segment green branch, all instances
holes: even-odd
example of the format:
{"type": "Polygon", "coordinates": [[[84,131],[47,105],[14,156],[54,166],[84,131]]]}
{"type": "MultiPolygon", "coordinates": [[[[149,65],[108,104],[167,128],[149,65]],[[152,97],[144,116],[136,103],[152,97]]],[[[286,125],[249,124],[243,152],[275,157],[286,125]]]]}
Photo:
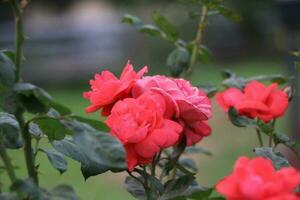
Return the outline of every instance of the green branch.
{"type": "Polygon", "coordinates": [[[203,36],[206,25],[206,22],[208,14],[208,7],[205,5],[203,5],[201,11],[201,15],[199,23],[195,40],[193,42],[193,48],[191,57],[190,61],[189,66],[186,72],[186,77],[189,79],[191,76],[193,67],[196,62],[198,50],[199,50],[199,46],[203,39],[203,36]]]}
{"type": "Polygon", "coordinates": [[[34,158],[34,154],[32,146],[32,138],[29,132],[28,131],[29,129],[28,124],[25,124],[22,112],[18,112],[16,115],[16,117],[20,125],[23,138],[24,142],[24,153],[26,162],[27,170],[29,177],[31,177],[38,186],[38,178],[37,171],[35,165],[34,158]]]}
{"type": "Polygon", "coordinates": [[[11,5],[12,5],[15,16],[15,29],[16,33],[15,38],[15,63],[16,69],[15,74],[16,78],[16,82],[19,82],[20,78],[21,65],[22,57],[22,47],[24,40],[23,30],[22,15],[22,10],[20,4],[21,3],[17,0],[11,0],[11,5]]]}

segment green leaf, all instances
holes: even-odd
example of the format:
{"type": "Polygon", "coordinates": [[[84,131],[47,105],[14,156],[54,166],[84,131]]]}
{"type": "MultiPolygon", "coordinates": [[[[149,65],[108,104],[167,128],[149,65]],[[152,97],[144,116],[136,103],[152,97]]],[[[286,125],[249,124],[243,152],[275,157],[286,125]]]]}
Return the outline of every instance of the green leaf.
{"type": "Polygon", "coordinates": [[[65,172],[67,169],[67,162],[65,158],[64,159],[64,155],[57,151],[53,149],[39,149],[46,154],[50,162],[54,168],[58,170],[61,174],[65,172]]]}
{"type": "Polygon", "coordinates": [[[50,191],[51,196],[51,200],[79,200],[79,198],[76,194],[74,190],[71,186],[67,185],[59,185],[55,187],[50,191]]]}
{"type": "Polygon", "coordinates": [[[33,180],[29,178],[30,179],[22,180],[18,180],[13,183],[10,189],[13,191],[17,191],[17,190],[21,192],[25,199],[34,199],[38,200],[42,199],[42,193],[40,189],[40,188],[37,187],[33,180]]]}
{"type": "Polygon", "coordinates": [[[267,147],[258,147],[260,148],[255,148],[254,150],[256,154],[256,155],[264,157],[270,159],[272,161],[274,165],[277,170],[282,168],[290,166],[289,162],[288,161],[280,152],[276,152],[271,149],[273,148],[267,147]]]}
{"type": "Polygon", "coordinates": [[[162,183],[155,177],[142,170],[138,169],[135,169],[136,171],[140,173],[143,178],[143,179],[147,180],[148,183],[152,194],[154,196],[158,196],[164,192],[164,187],[162,183]]]}
{"type": "Polygon", "coordinates": [[[6,54],[2,52],[0,52],[0,91],[12,87],[15,81],[15,69],[14,64],[6,54]]]}
{"type": "Polygon", "coordinates": [[[74,115],[70,117],[78,121],[89,124],[91,126],[97,130],[105,132],[109,132],[109,128],[108,127],[104,122],[96,120],[86,118],[79,116],[74,115]]]}
{"type": "Polygon", "coordinates": [[[187,169],[192,171],[193,173],[197,173],[198,169],[198,168],[194,160],[190,158],[180,158],[182,159],[178,159],[180,160],[178,161],[180,165],[181,165],[187,169]]]}
{"type": "Polygon", "coordinates": [[[8,148],[15,149],[20,148],[23,146],[23,142],[21,136],[19,123],[18,122],[14,116],[15,115],[7,114],[9,113],[0,112],[0,139],[3,140],[3,143],[7,149],[8,148]]]}
{"type": "Polygon", "coordinates": [[[15,64],[15,52],[14,52],[10,50],[2,50],[1,53],[2,53],[6,56],[15,64]]]}
{"type": "Polygon", "coordinates": [[[241,19],[241,16],[236,13],[228,8],[222,5],[218,5],[217,7],[216,5],[216,10],[221,14],[226,17],[235,22],[237,22],[241,21],[242,17],[241,19]]]}
{"type": "Polygon", "coordinates": [[[185,196],[185,192],[186,192],[193,182],[195,178],[194,176],[185,175],[185,176],[171,180],[165,183],[165,190],[163,194],[160,199],[161,200],[166,200],[173,199],[177,197],[185,196]]]}
{"type": "Polygon", "coordinates": [[[274,137],[275,144],[281,144],[279,143],[283,144],[286,144],[290,142],[291,140],[288,135],[281,133],[275,132],[274,137]]]}
{"type": "Polygon", "coordinates": [[[216,94],[218,90],[216,86],[212,85],[200,85],[199,88],[203,90],[207,95],[210,99],[211,98],[216,94]]]}
{"type": "Polygon", "coordinates": [[[290,76],[286,76],[279,74],[274,74],[270,75],[263,75],[251,77],[247,79],[246,78],[246,82],[249,82],[254,80],[261,81],[266,81],[275,82],[279,84],[284,84],[288,82],[292,79],[290,76]]]}
{"type": "Polygon", "coordinates": [[[4,193],[0,193],[0,199],[3,200],[19,200],[16,194],[17,193],[10,193],[2,192],[4,193]]]}
{"type": "Polygon", "coordinates": [[[221,73],[221,74],[224,79],[222,83],[222,85],[229,88],[230,87],[235,87],[241,89],[243,89],[244,88],[246,84],[246,80],[243,78],[238,76],[233,72],[229,70],[226,70],[221,73]]]}
{"type": "Polygon", "coordinates": [[[126,23],[132,25],[136,27],[143,25],[143,23],[141,19],[136,16],[131,15],[129,14],[125,14],[123,17],[121,22],[124,23],[126,23]]]}
{"type": "Polygon", "coordinates": [[[263,132],[269,135],[274,131],[273,122],[266,123],[260,120],[258,120],[257,123],[258,126],[262,131],[263,132]]]}
{"type": "Polygon", "coordinates": [[[188,195],[187,195],[189,199],[202,200],[204,200],[209,199],[209,198],[211,195],[214,189],[213,188],[209,188],[197,185],[195,185],[191,187],[188,192],[188,195]]]}
{"type": "Polygon", "coordinates": [[[57,102],[53,101],[51,101],[49,105],[51,107],[60,113],[60,115],[64,116],[65,115],[70,115],[72,112],[69,108],[57,102]]]}
{"type": "Polygon", "coordinates": [[[51,103],[52,99],[50,95],[44,90],[32,84],[28,83],[16,83],[13,88],[13,89],[18,95],[20,101],[23,106],[28,112],[33,113],[43,113],[47,112],[50,106],[48,105],[51,103]]]}
{"type": "Polygon", "coordinates": [[[212,53],[206,46],[202,45],[200,45],[200,47],[198,51],[198,56],[200,64],[201,63],[206,63],[212,60],[212,53]]]}
{"type": "Polygon", "coordinates": [[[233,107],[231,107],[228,112],[229,117],[233,125],[237,126],[238,127],[252,127],[256,128],[257,126],[256,121],[252,119],[248,118],[244,116],[241,116],[239,115],[237,110],[233,107]]]}
{"type": "Polygon", "coordinates": [[[56,140],[63,140],[66,134],[70,134],[70,130],[69,130],[58,120],[53,118],[47,117],[44,118],[39,118],[33,121],[39,126],[39,127],[42,132],[47,135],[49,140],[51,141],[56,140]]]}
{"type": "Polygon", "coordinates": [[[43,134],[41,130],[37,124],[32,122],[30,123],[29,124],[29,130],[28,130],[30,134],[36,137],[39,137],[43,134]]]}
{"type": "Polygon", "coordinates": [[[162,34],[160,29],[153,25],[149,24],[144,24],[146,25],[142,25],[137,28],[137,31],[138,29],[141,33],[145,33],[151,36],[160,36],[162,34]]]}
{"type": "Polygon", "coordinates": [[[191,147],[187,147],[185,150],[186,153],[192,154],[196,154],[200,153],[198,154],[203,154],[208,156],[212,156],[212,153],[208,150],[202,147],[196,146],[189,146],[191,147]]]}
{"type": "Polygon", "coordinates": [[[60,152],[69,157],[81,163],[81,169],[83,174],[86,179],[93,176],[103,173],[109,170],[115,172],[119,172],[128,168],[125,161],[125,152],[123,147],[118,140],[107,133],[100,132],[96,130],[87,124],[82,123],[77,121],[71,121],[68,125],[71,129],[73,133],[73,140],[66,139],[59,141],[55,141],[52,143],[55,149],[60,152]]]}
{"type": "Polygon", "coordinates": [[[174,42],[178,39],[179,35],[179,32],[178,32],[176,27],[171,23],[162,15],[158,12],[154,12],[153,15],[153,19],[157,27],[161,30],[166,34],[166,38],[171,41],[174,42]]]}
{"type": "Polygon", "coordinates": [[[145,191],[143,186],[140,182],[135,179],[131,177],[127,176],[124,183],[125,188],[131,195],[137,199],[142,200],[146,200],[146,198],[145,191]]]}
{"type": "Polygon", "coordinates": [[[17,95],[13,92],[9,90],[7,91],[0,92],[0,110],[7,112],[12,114],[17,112],[20,108],[20,104],[18,100],[17,95]]]}
{"type": "Polygon", "coordinates": [[[168,55],[167,60],[167,66],[168,66],[170,70],[172,75],[175,77],[179,77],[182,72],[188,68],[190,59],[190,55],[189,51],[186,48],[180,47],[175,49],[168,55]]]}

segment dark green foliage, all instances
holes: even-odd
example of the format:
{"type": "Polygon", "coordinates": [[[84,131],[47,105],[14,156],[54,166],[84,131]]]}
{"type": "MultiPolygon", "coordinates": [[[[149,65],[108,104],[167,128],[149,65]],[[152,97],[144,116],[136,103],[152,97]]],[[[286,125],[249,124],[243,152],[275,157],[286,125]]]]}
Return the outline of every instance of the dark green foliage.
{"type": "Polygon", "coordinates": [[[241,116],[239,115],[237,110],[233,107],[231,107],[228,112],[228,115],[233,125],[237,126],[238,127],[257,127],[256,120],[251,119],[244,116],[241,116]]]}
{"type": "Polygon", "coordinates": [[[67,162],[65,158],[64,159],[64,155],[54,149],[39,149],[46,154],[49,160],[53,167],[57,169],[61,174],[65,172],[67,169],[67,162]]]}
{"type": "Polygon", "coordinates": [[[88,125],[77,121],[71,121],[68,125],[71,129],[73,133],[72,139],[65,139],[58,141],[53,141],[53,145],[56,150],[69,157],[81,163],[81,168],[83,175],[86,179],[93,176],[103,173],[109,170],[116,172],[122,171],[128,168],[125,162],[125,153],[123,147],[119,142],[119,141],[107,133],[100,132],[88,125]]]}
{"type": "Polygon", "coordinates": [[[4,52],[0,52],[0,92],[9,88],[12,87],[15,81],[15,69],[14,64],[8,56],[8,54],[4,52]]]}
{"type": "Polygon", "coordinates": [[[279,152],[273,151],[274,150],[270,147],[261,147],[259,148],[255,148],[255,151],[256,155],[264,157],[270,159],[273,163],[276,169],[281,169],[281,168],[290,166],[290,165],[287,159],[279,152]]]}
{"type": "Polygon", "coordinates": [[[168,55],[167,60],[167,66],[169,67],[171,74],[175,77],[179,77],[182,72],[187,69],[189,65],[190,55],[189,51],[185,48],[181,47],[179,47],[175,49],[168,55]]]}
{"type": "Polygon", "coordinates": [[[20,127],[18,122],[14,116],[10,114],[2,112],[0,112],[0,142],[3,143],[6,148],[16,149],[21,147],[23,146],[23,142],[20,133],[20,127]]]}

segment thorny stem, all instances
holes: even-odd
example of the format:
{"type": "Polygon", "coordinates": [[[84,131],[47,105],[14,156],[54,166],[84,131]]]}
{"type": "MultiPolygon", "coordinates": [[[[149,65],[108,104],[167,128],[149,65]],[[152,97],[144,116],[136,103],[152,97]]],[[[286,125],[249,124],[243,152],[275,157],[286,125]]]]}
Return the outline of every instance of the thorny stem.
{"type": "Polygon", "coordinates": [[[261,133],[259,129],[256,129],[257,136],[259,141],[260,147],[263,147],[263,142],[261,133]]]}
{"type": "MultiPolygon", "coordinates": [[[[0,138],[0,156],[2,160],[9,177],[12,183],[12,184],[16,182],[17,180],[16,173],[15,175],[14,168],[9,157],[8,156],[2,140],[2,138],[0,138]]],[[[22,197],[21,193],[17,190],[17,194],[20,199],[22,197]]]]}
{"type": "Polygon", "coordinates": [[[34,157],[34,153],[32,147],[32,142],[31,144],[32,139],[30,133],[28,132],[29,126],[28,128],[28,124],[24,124],[24,120],[23,116],[22,111],[20,111],[16,113],[16,117],[20,125],[21,129],[22,136],[24,141],[24,153],[26,162],[27,170],[29,177],[31,177],[38,186],[38,178],[37,171],[35,167],[34,157]]]}
{"type": "Polygon", "coordinates": [[[270,133],[269,138],[269,147],[272,147],[273,145],[274,133],[274,127],[276,122],[275,118],[272,122],[272,129],[273,129],[270,133]]]}
{"type": "Polygon", "coordinates": [[[199,50],[199,46],[203,39],[203,36],[206,25],[206,21],[208,14],[208,7],[205,5],[203,5],[201,9],[201,15],[200,20],[198,26],[196,37],[194,41],[193,42],[193,48],[191,57],[188,69],[186,71],[186,78],[189,79],[191,78],[192,70],[193,66],[196,62],[198,50],[199,50]]]}
{"type": "MultiPolygon", "coordinates": [[[[15,71],[16,78],[15,82],[19,82],[21,73],[20,74],[21,69],[22,53],[22,48],[24,40],[23,30],[22,15],[22,11],[21,4],[19,0],[10,0],[15,16],[15,27],[16,31],[15,42],[15,53],[16,51],[15,57],[16,73],[15,71]]],[[[34,156],[32,148],[31,140],[32,140],[31,136],[28,131],[28,125],[25,125],[25,124],[23,116],[23,110],[19,109],[15,114],[16,117],[20,125],[23,138],[24,142],[24,152],[26,163],[28,173],[29,177],[31,177],[38,186],[38,178],[37,173],[34,162],[34,156]]]]}
{"type": "Polygon", "coordinates": [[[161,154],[161,150],[154,158],[151,166],[151,175],[154,176],[155,176],[156,172],[156,166],[160,159],[161,154]]]}
{"type": "Polygon", "coordinates": [[[10,1],[15,15],[15,28],[16,32],[15,39],[15,52],[16,52],[15,56],[15,60],[16,72],[15,70],[16,81],[17,83],[20,79],[21,62],[22,58],[22,47],[24,40],[23,30],[22,15],[22,10],[20,4],[21,3],[17,0],[12,0],[10,1]]]}

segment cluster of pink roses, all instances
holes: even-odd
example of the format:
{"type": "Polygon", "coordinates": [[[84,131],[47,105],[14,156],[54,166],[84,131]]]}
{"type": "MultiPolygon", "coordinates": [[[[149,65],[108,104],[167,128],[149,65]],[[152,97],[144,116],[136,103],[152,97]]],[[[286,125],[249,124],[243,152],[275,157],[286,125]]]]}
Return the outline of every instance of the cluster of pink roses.
{"type": "Polygon", "coordinates": [[[147,70],[147,66],[138,72],[135,72],[132,65],[128,62],[119,79],[108,71],[104,71],[100,74],[96,74],[94,80],[90,80],[91,91],[83,93],[84,97],[89,99],[92,105],[85,110],[88,112],[94,112],[102,108],[102,115],[107,117],[106,123],[111,130],[111,134],[119,139],[125,147],[127,158],[128,169],[132,171],[136,165],[146,164],[151,162],[155,154],[166,148],[176,144],[185,137],[187,145],[192,145],[198,142],[204,137],[210,135],[211,129],[206,121],[212,116],[211,107],[211,103],[205,93],[197,88],[192,86],[189,82],[182,79],[176,79],[163,76],[143,76],[147,70]]]}
{"type": "Polygon", "coordinates": [[[220,193],[224,195],[228,200],[299,200],[300,196],[297,196],[295,193],[296,188],[300,185],[300,173],[295,169],[291,167],[286,167],[276,171],[275,170],[271,161],[265,158],[259,157],[252,159],[245,157],[240,157],[237,161],[234,167],[232,174],[226,177],[222,180],[216,185],[216,190],[220,193]]]}

